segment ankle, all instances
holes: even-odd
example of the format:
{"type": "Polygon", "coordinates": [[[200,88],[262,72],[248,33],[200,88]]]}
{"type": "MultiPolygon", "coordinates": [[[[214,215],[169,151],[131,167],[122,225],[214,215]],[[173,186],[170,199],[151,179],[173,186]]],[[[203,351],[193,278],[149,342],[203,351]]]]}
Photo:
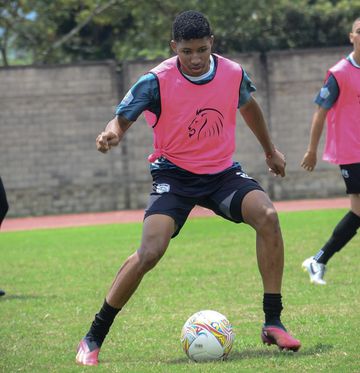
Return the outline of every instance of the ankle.
{"type": "Polygon", "coordinates": [[[280,320],[281,319],[271,319],[267,321],[264,324],[265,327],[271,327],[271,326],[280,328],[284,330],[285,332],[286,330],[286,328],[285,327],[280,320]]]}
{"type": "Polygon", "coordinates": [[[84,338],[84,339],[90,351],[92,351],[98,348],[102,348],[101,347],[103,341],[99,342],[101,341],[98,340],[93,336],[89,333],[88,332],[84,338]]]}

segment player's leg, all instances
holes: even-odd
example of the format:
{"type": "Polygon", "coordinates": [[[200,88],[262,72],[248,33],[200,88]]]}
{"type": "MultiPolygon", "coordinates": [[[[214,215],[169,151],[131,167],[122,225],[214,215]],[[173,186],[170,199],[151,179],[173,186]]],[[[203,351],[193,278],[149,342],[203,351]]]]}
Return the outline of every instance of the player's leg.
{"type": "MultiPolygon", "coordinates": [[[[1,177],[0,178],[0,227],[1,229],[1,225],[7,213],[9,207],[8,205],[7,198],[5,190],[1,177]]],[[[5,295],[5,291],[1,289],[0,290],[0,296],[1,296],[5,295]]]]}
{"type": "Polygon", "coordinates": [[[350,197],[351,209],[352,212],[359,217],[360,217],[360,192],[357,194],[350,194],[349,197],[350,197]]]}
{"type": "Polygon", "coordinates": [[[295,351],[300,348],[300,342],[292,337],[286,330],[280,320],[280,316],[282,308],[281,293],[281,287],[284,261],[283,242],[277,213],[272,203],[267,195],[256,181],[243,172],[240,165],[234,165],[227,173],[223,175],[222,186],[217,188],[215,192],[210,195],[202,205],[211,209],[217,214],[236,223],[244,222],[252,226],[256,232],[256,245],[258,264],[262,278],[264,291],[263,308],[265,315],[265,325],[262,332],[262,338],[265,343],[275,344],[282,348],[290,349],[295,351]]]}
{"type": "Polygon", "coordinates": [[[267,195],[261,191],[256,190],[248,193],[243,199],[241,209],[244,222],[248,224],[254,228],[256,232],[256,241],[257,257],[259,268],[262,278],[265,293],[280,293],[282,280],[284,261],[284,254],[283,241],[277,213],[272,203],[267,195]]]}
{"type": "Polygon", "coordinates": [[[326,265],[332,256],[337,252],[338,252],[355,236],[360,225],[360,194],[350,194],[351,209],[340,221],[336,226],[330,238],[321,250],[315,255],[314,259],[319,263],[326,265]]]}
{"type": "Polygon", "coordinates": [[[101,309],[99,313],[95,315],[95,318],[88,333],[79,344],[76,360],[79,363],[85,365],[97,365],[100,348],[117,314],[126,303],[138,287],[144,275],[156,265],[165,252],[167,248],[171,238],[177,235],[182,227],[195,203],[193,199],[180,197],[171,193],[166,193],[154,191],[151,195],[148,206],[145,211],[142,238],[140,248],[125,261],[114,280],[101,309]]]}
{"type": "Polygon", "coordinates": [[[301,343],[290,335],[286,330],[280,319],[282,308],[283,310],[281,291],[284,262],[284,249],[282,235],[277,213],[272,203],[267,194],[259,190],[253,190],[245,195],[242,201],[241,210],[244,222],[248,224],[254,228],[256,232],[256,246],[258,265],[260,273],[262,278],[264,291],[263,304],[263,308],[265,315],[265,323],[263,327],[261,336],[264,343],[271,344],[275,344],[281,349],[286,349],[296,351],[300,348],[301,343]]]}
{"type": "Polygon", "coordinates": [[[0,227],[8,211],[8,207],[9,208],[6,194],[4,185],[0,176],[0,227]]]}
{"type": "Polygon", "coordinates": [[[138,287],[144,275],[156,265],[165,252],[171,238],[175,231],[175,222],[170,216],[157,214],[148,216],[144,221],[143,226],[142,240],[140,247],[135,253],[128,257],[119,270],[112,284],[101,309],[95,316],[89,331],[79,344],[76,359],[77,363],[85,365],[98,365],[98,355],[103,342],[117,314],[130,298],[138,287]]]}
{"type": "Polygon", "coordinates": [[[340,166],[346,186],[346,191],[350,198],[351,210],[342,218],[333,231],[331,236],[322,248],[312,257],[306,259],[302,264],[303,269],[308,272],[311,282],[315,284],[324,285],[327,283],[323,278],[326,270],[326,265],[336,252],[338,252],[355,236],[360,225],[360,164],[352,164],[340,166]]]}
{"type": "Polygon", "coordinates": [[[171,238],[175,231],[175,224],[174,219],[166,215],[149,215],[144,221],[141,246],[135,253],[128,258],[120,269],[114,281],[106,298],[107,302],[112,306],[119,309],[123,307],[139,285],[144,275],[156,265],[163,255],[169,243],[171,238]]]}

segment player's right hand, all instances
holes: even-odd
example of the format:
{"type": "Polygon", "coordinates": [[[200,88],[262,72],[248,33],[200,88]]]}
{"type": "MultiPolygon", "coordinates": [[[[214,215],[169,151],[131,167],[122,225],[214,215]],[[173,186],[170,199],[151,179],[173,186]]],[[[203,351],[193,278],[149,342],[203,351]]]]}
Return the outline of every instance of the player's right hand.
{"type": "Polygon", "coordinates": [[[115,133],[111,131],[105,131],[101,133],[100,133],[96,139],[96,144],[97,150],[103,153],[105,153],[109,150],[114,146],[118,145],[118,144],[120,140],[119,136],[115,133]]]}

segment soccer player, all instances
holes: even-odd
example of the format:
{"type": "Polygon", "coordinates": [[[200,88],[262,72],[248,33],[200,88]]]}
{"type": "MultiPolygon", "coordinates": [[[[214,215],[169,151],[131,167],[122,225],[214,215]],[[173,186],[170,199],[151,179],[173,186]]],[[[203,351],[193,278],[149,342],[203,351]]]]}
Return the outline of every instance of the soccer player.
{"type": "Polygon", "coordinates": [[[154,151],[149,157],[153,186],[145,212],[142,237],[139,249],[127,259],[118,272],[108,292],[102,307],[96,315],[88,332],[79,344],[76,361],[85,365],[97,365],[99,351],[115,317],[134,293],[146,273],[154,267],[165,253],[171,239],[179,233],[193,207],[199,205],[210,209],[224,218],[236,223],[244,222],[255,228],[258,264],[264,287],[263,306],[265,321],[261,334],[263,343],[274,344],[283,349],[297,351],[301,344],[289,334],[279,318],[282,310],[283,241],[277,213],[268,196],[257,182],[245,173],[239,163],[233,161],[235,142],[236,114],[238,107],[244,119],[264,149],[264,159],[272,173],[285,177],[285,157],[272,143],[261,109],[251,94],[255,89],[243,68],[237,63],[212,53],[213,37],[208,20],[200,12],[187,11],[178,15],[173,24],[173,39],[170,46],[176,55],[166,60],[140,78],[130,90],[117,108],[116,115],[96,139],[97,149],[104,153],[119,143],[128,129],[143,111],[154,136],[154,151]]]}
{"type": "MultiPolygon", "coordinates": [[[[7,198],[3,182],[2,181],[1,176],[0,179],[0,227],[1,229],[1,225],[7,213],[9,207],[8,205],[7,198]]],[[[0,296],[1,296],[5,295],[5,291],[4,291],[0,289],[0,296]]]]}
{"type": "Polygon", "coordinates": [[[349,55],[330,68],[327,74],[325,82],[314,101],[318,105],[312,120],[309,145],[301,164],[306,171],[313,171],[317,162],[317,149],[323,130],[325,119],[327,119],[327,125],[326,142],[323,155],[325,161],[339,165],[346,187],[346,192],[350,198],[351,209],[336,226],[330,238],[320,250],[313,256],[305,260],[302,264],[303,269],[308,272],[312,283],[325,286],[324,276],[327,263],[334,254],[342,249],[355,235],[360,225],[360,18],[356,18],[352,26],[352,30],[349,35],[350,41],[353,45],[353,50],[349,55]]]}

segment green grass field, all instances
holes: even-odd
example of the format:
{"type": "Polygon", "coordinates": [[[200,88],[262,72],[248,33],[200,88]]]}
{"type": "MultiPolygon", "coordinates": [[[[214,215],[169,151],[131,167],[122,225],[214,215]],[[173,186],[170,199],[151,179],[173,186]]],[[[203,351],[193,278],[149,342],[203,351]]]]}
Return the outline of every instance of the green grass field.
{"type": "Polygon", "coordinates": [[[80,367],[75,364],[75,352],[78,341],[84,335],[101,304],[115,274],[125,258],[137,248],[141,232],[141,224],[108,225],[104,226],[0,233],[0,288],[6,289],[7,295],[0,299],[0,372],[81,372],[90,371],[105,372],[205,372],[315,372],[359,372],[360,285],[359,266],[360,258],[359,237],[355,237],[341,253],[334,256],[326,273],[327,287],[316,287],[310,284],[308,276],[301,271],[301,262],[322,245],[346,210],[324,210],[286,213],[280,213],[286,249],[283,291],[283,322],[304,345],[298,353],[281,352],[274,346],[269,347],[262,344],[259,337],[263,320],[262,305],[262,288],[255,257],[255,235],[252,229],[244,225],[236,225],[216,217],[188,220],[179,237],[173,240],[166,254],[156,268],[147,275],[135,295],[116,319],[100,354],[101,364],[98,368],[80,367]],[[228,360],[224,362],[196,364],[189,362],[181,348],[179,337],[183,324],[191,314],[202,309],[214,309],[226,315],[233,325],[236,336],[234,346],[228,360]]]}

